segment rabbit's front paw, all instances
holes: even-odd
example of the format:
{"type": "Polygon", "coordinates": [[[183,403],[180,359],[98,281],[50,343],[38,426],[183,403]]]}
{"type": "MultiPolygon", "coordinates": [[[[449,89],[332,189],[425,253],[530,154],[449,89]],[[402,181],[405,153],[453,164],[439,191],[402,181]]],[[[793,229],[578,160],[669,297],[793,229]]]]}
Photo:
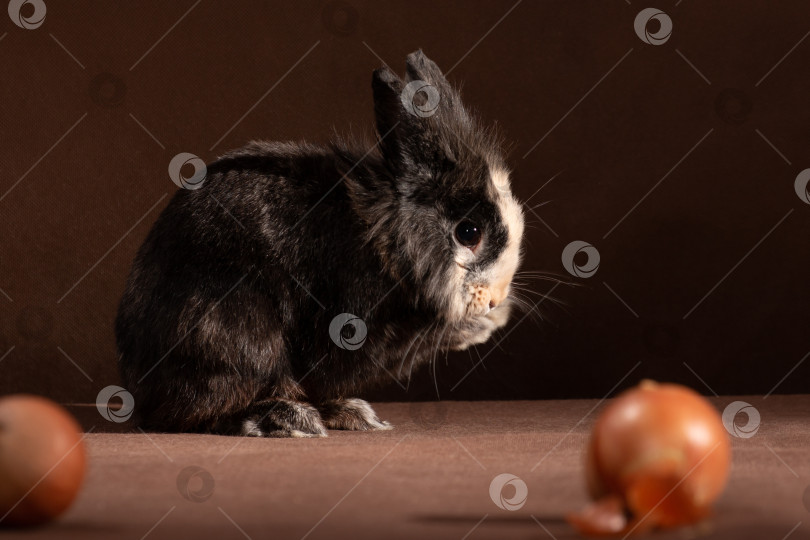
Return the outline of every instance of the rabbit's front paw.
{"type": "Polygon", "coordinates": [[[390,430],[394,427],[386,421],[381,421],[367,401],[355,398],[326,401],[318,406],[325,425],[330,429],[349,430],[390,430]]]}
{"type": "Polygon", "coordinates": [[[250,407],[248,414],[243,416],[240,421],[240,433],[244,436],[269,437],[327,437],[327,431],[317,410],[309,404],[290,400],[277,399],[256,403],[250,407]]]}

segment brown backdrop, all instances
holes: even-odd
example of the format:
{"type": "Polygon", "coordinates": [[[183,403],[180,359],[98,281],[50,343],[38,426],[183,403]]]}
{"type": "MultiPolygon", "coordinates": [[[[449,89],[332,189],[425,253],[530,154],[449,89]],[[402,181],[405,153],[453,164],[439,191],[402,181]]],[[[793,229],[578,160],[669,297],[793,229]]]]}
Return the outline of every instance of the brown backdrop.
{"type": "MultiPolygon", "coordinates": [[[[671,38],[661,45],[647,44],[634,31],[634,18],[647,4],[635,1],[409,2],[159,2],[138,6],[116,2],[46,2],[48,14],[40,27],[27,31],[0,15],[0,154],[0,392],[40,392],[66,402],[92,402],[100,388],[117,382],[112,322],[133,254],[175,188],[167,173],[168,162],[179,152],[193,152],[207,161],[253,138],[327,140],[333,127],[342,132],[371,128],[370,74],[384,61],[402,73],[406,54],[420,47],[464,87],[465,100],[487,120],[499,122],[512,145],[515,192],[534,209],[529,216],[525,268],[568,275],[560,259],[565,246],[576,239],[590,242],[602,257],[598,271],[575,287],[558,287],[551,293],[565,304],[541,303],[542,322],[516,317],[498,340],[439,362],[436,377],[442,399],[597,397],[646,377],[679,381],[708,393],[807,392],[810,373],[808,323],[810,205],[796,195],[793,180],[809,165],[810,7],[801,0],[781,3],[683,0],[655,2],[674,24],[671,38]]],[[[367,396],[377,399],[436,399],[432,372],[422,371],[405,391],[395,382],[367,396]]],[[[533,280],[529,287],[544,293],[552,283],[533,280]]],[[[661,22],[652,21],[645,28],[655,34],[661,22]]]]}

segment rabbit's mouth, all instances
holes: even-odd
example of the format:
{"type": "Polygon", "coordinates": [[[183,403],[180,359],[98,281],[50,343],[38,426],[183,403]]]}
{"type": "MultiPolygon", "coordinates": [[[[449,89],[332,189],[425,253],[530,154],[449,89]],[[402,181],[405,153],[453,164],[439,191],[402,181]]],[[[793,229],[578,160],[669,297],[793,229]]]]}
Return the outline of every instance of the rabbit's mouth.
{"type": "Polygon", "coordinates": [[[480,344],[487,341],[495,330],[504,326],[508,320],[511,309],[508,300],[493,308],[488,308],[485,312],[469,316],[455,326],[454,331],[449,340],[448,345],[451,350],[464,350],[471,346],[480,344]]]}

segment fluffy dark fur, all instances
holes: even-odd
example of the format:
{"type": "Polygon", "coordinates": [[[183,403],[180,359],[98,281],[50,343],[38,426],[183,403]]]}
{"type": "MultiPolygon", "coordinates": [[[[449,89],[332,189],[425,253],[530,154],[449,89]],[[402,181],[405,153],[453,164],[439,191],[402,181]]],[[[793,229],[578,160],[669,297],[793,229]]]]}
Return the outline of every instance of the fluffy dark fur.
{"type": "Polygon", "coordinates": [[[498,195],[489,174],[492,166],[503,167],[497,139],[477,125],[434,63],[419,51],[408,56],[405,82],[387,68],[376,70],[372,82],[379,141],[374,150],[340,142],[327,147],[307,144],[254,142],[209,164],[205,183],[199,190],[179,190],[157,220],[134,261],[115,324],[119,364],[125,386],[135,397],[136,417],[143,428],[166,431],[189,431],[266,436],[324,436],[327,429],[389,429],[364,401],[349,398],[392,373],[406,373],[440,349],[465,347],[469,337],[485,327],[477,319],[449,320],[446,313],[450,295],[447,276],[458,269],[453,255],[459,247],[452,233],[459,220],[472,219],[487,237],[469,272],[492,263],[506,246],[508,231],[496,205],[498,195]],[[405,83],[419,79],[439,89],[442,100],[435,115],[423,118],[405,111],[400,96],[405,83]],[[357,351],[338,347],[329,336],[330,321],[340,313],[353,313],[365,321],[369,335],[357,351]]]}

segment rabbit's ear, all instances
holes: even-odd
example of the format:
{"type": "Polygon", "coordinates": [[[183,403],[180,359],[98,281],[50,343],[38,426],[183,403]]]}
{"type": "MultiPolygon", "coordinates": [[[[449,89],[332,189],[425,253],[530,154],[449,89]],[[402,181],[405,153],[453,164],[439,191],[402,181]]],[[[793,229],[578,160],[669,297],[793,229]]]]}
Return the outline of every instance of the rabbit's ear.
{"type": "Polygon", "coordinates": [[[386,66],[374,71],[372,81],[375,116],[377,129],[381,137],[394,139],[392,131],[400,124],[405,113],[400,97],[403,90],[403,83],[395,73],[386,66]]]}
{"type": "Polygon", "coordinates": [[[455,160],[454,155],[445,140],[473,127],[469,117],[461,104],[459,96],[447,81],[438,66],[424,55],[420,50],[407,56],[407,80],[403,81],[387,66],[375,70],[372,81],[377,129],[380,137],[380,148],[384,156],[397,172],[404,173],[421,166],[442,167],[447,163],[455,160]]]}
{"type": "Polygon", "coordinates": [[[413,166],[415,157],[414,150],[419,144],[415,142],[424,139],[426,127],[420,118],[408,112],[405,108],[402,97],[404,90],[403,81],[392,71],[387,67],[383,67],[374,71],[372,83],[376,124],[380,139],[379,145],[382,153],[388,162],[397,172],[402,173],[413,166]]]}
{"type": "Polygon", "coordinates": [[[438,65],[426,56],[421,49],[408,55],[406,61],[407,81],[409,86],[424,86],[417,83],[425,83],[432,88],[433,96],[436,106],[435,111],[441,114],[442,120],[446,122],[469,122],[470,118],[461,101],[461,97],[454,87],[448,82],[438,65]]]}
{"type": "Polygon", "coordinates": [[[406,56],[406,68],[408,81],[423,81],[437,87],[441,90],[452,88],[438,66],[438,65],[430,59],[420,49],[406,56]]]}

